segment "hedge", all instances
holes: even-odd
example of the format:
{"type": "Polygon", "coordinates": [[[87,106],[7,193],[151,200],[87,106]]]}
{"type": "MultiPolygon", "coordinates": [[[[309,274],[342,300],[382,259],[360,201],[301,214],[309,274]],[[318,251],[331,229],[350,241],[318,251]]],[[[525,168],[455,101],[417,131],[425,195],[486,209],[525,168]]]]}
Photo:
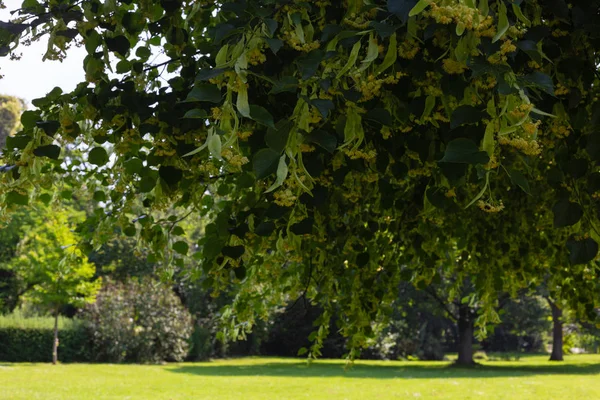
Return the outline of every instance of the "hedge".
{"type": "MultiPolygon", "coordinates": [[[[52,357],[53,329],[49,328],[30,328],[0,327],[0,361],[9,362],[52,362],[52,357]]],[[[75,326],[70,328],[59,330],[59,342],[58,357],[60,362],[88,362],[92,360],[91,348],[92,350],[91,339],[87,330],[82,326],[75,326]]]]}

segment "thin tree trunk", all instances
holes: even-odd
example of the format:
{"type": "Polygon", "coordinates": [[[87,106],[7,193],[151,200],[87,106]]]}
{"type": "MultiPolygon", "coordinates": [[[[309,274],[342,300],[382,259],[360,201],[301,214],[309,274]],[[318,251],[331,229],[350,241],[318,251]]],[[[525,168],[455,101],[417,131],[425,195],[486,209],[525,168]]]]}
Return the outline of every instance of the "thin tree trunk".
{"type": "Polygon", "coordinates": [[[54,334],[53,346],[52,355],[52,365],[56,365],[58,361],[58,322],[59,315],[58,308],[55,312],[54,334]]]}
{"type": "Polygon", "coordinates": [[[460,305],[459,309],[458,330],[459,341],[457,365],[466,366],[474,365],[473,354],[473,323],[470,306],[466,305],[460,305]]]}
{"type": "Polygon", "coordinates": [[[551,308],[552,313],[553,327],[553,337],[552,352],[550,357],[550,361],[564,361],[563,356],[563,331],[562,310],[554,302],[547,298],[547,300],[551,308]]]}

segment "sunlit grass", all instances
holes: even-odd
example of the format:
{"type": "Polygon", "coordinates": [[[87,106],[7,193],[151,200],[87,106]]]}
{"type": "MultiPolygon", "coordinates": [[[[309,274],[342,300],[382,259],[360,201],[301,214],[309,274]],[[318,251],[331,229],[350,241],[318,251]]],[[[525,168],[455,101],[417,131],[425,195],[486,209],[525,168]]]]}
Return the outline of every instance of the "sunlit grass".
{"type": "Polygon", "coordinates": [[[159,366],[139,365],[98,365],[78,364],[53,366],[41,364],[0,364],[0,399],[42,399],[46,400],[69,399],[170,399],[174,400],[193,399],[331,399],[407,399],[412,398],[437,399],[600,399],[600,355],[568,356],[565,363],[549,363],[546,356],[523,357],[520,361],[485,361],[482,366],[470,369],[453,368],[448,362],[401,362],[359,361],[351,370],[344,370],[344,361],[324,360],[308,365],[302,360],[271,358],[246,358],[203,363],[173,364],[159,366]]]}

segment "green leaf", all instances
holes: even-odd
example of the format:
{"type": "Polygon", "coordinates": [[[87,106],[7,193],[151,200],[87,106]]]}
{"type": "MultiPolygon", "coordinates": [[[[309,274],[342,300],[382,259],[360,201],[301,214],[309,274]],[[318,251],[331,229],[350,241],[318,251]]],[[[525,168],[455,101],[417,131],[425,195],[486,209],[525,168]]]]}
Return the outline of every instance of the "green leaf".
{"type": "Polygon", "coordinates": [[[215,158],[219,160],[222,160],[221,152],[222,146],[221,139],[219,135],[217,134],[213,134],[208,138],[207,145],[209,151],[211,155],[215,158]]]}
{"type": "Polygon", "coordinates": [[[519,5],[513,2],[512,6],[514,14],[516,15],[520,22],[521,21],[525,26],[529,26],[531,25],[531,21],[524,15],[519,5]]]}
{"type": "Polygon", "coordinates": [[[206,110],[202,109],[193,109],[186,112],[186,114],[182,117],[185,119],[207,119],[209,116],[206,110]]]}
{"type": "Polygon", "coordinates": [[[271,128],[275,128],[273,117],[265,108],[257,105],[250,105],[250,118],[259,123],[266,126],[271,128]]]}
{"type": "Polygon", "coordinates": [[[301,356],[308,353],[308,349],[306,347],[302,347],[298,350],[297,355],[297,356],[301,356]]]}
{"type": "Polygon", "coordinates": [[[220,103],[222,99],[221,89],[217,86],[212,84],[197,84],[189,93],[185,101],[186,102],[205,102],[220,103]]]}
{"type": "Polygon", "coordinates": [[[379,55],[378,43],[376,39],[372,33],[369,39],[369,44],[367,49],[367,53],[366,57],[362,61],[359,70],[363,71],[367,69],[379,55]]]}
{"type": "Polygon", "coordinates": [[[52,197],[51,195],[47,193],[43,193],[37,198],[44,203],[44,204],[49,205],[52,199],[52,197]]]}
{"type": "Polygon", "coordinates": [[[349,58],[347,62],[341,70],[337,73],[336,78],[339,79],[347,73],[351,68],[355,66],[360,50],[361,46],[361,42],[359,39],[354,45],[350,53],[349,58]]]}
{"type": "Polygon", "coordinates": [[[172,246],[173,250],[182,255],[187,255],[189,250],[189,246],[187,242],[183,241],[178,241],[172,244],[172,246]]]}
{"type": "Polygon", "coordinates": [[[262,149],[257,152],[253,158],[253,169],[257,179],[262,179],[274,172],[279,159],[281,154],[271,149],[262,149]]]}
{"type": "Polygon", "coordinates": [[[502,38],[510,27],[507,15],[507,9],[504,1],[501,1],[499,7],[498,23],[497,32],[492,40],[492,44],[496,42],[502,38]]]}
{"type": "Polygon", "coordinates": [[[562,199],[557,202],[553,207],[554,221],[554,227],[559,228],[575,225],[578,221],[579,222],[583,215],[583,211],[581,207],[578,203],[571,202],[566,199],[562,199]]]}
{"type": "Polygon", "coordinates": [[[387,51],[383,61],[375,70],[374,75],[378,75],[386,70],[393,65],[394,65],[397,59],[397,40],[395,32],[390,38],[387,51]]]}
{"type": "Polygon", "coordinates": [[[275,229],[276,226],[275,226],[274,222],[268,221],[264,221],[259,224],[256,227],[254,231],[255,234],[262,237],[266,237],[271,235],[275,229]]]}
{"type": "Polygon", "coordinates": [[[37,148],[33,151],[34,155],[41,157],[47,157],[55,160],[59,158],[61,149],[59,146],[55,145],[45,145],[47,146],[42,146],[37,148]]]}
{"type": "Polygon", "coordinates": [[[7,204],[26,205],[29,203],[29,196],[26,194],[24,195],[15,191],[10,191],[12,192],[8,192],[5,196],[5,201],[7,204]]]}
{"type": "Polygon", "coordinates": [[[450,141],[446,148],[444,156],[439,162],[454,163],[477,164],[484,164],[488,163],[490,158],[485,151],[480,151],[477,145],[472,140],[464,138],[460,138],[450,141]]]}
{"type": "Polygon", "coordinates": [[[430,4],[430,0],[419,0],[419,1],[410,11],[408,15],[410,17],[416,16],[426,9],[429,5],[430,4]]]}
{"type": "Polygon", "coordinates": [[[131,237],[135,236],[137,232],[136,227],[133,225],[129,225],[123,229],[123,232],[126,236],[131,237]]]}
{"type": "Polygon", "coordinates": [[[569,252],[569,260],[572,265],[582,264],[586,264],[594,260],[598,253],[598,243],[591,238],[586,238],[582,240],[576,240],[572,238],[567,241],[566,245],[569,252]]]}
{"type": "Polygon", "coordinates": [[[126,171],[130,174],[138,174],[142,171],[143,167],[143,162],[141,159],[137,158],[131,158],[131,159],[124,162],[124,166],[126,171]]]}
{"type": "Polygon", "coordinates": [[[98,166],[102,166],[104,165],[109,161],[109,157],[107,152],[106,151],[103,147],[94,147],[90,152],[88,156],[88,161],[93,164],[98,166]]]}
{"type": "Polygon", "coordinates": [[[280,157],[276,174],[276,181],[267,189],[265,193],[268,193],[276,189],[282,185],[287,177],[288,173],[288,167],[286,161],[286,156],[285,154],[280,157]]]}
{"type": "Polygon", "coordinates": [[[482,143],[482,150],[486,152],[491,159],[494,152],[495,147],[494,128],[494,124],[495,123],[491,122],[487,124],[482,143]]]}
{"type": "Polygon", "coordinates": [[[149,192],[153,190],[156,184],[156,179],[148,176],[146,176],[141,178],[139,188],[140,188],[140,192],[145,193],[149,192]]]}
{"type": "Polygon", "coordinates": [[[509,170],[509,175],[511,179],[512,183],[520,187],[523,191],[529,195],[531,195],[531,191],[530,186],[527,179],[520,171],[513,169],[509,170]]]}
{"type": "Polygon", "coordinates": [[[236,106],[239,112],[243,117],[250,118],[250,108],[248,98],[248,91],[247,86],[243,85],[239,88],[236,102],[236,106]]]}
{"type": "Polygon", "coordinates": [[[95,193],[94,191],[93,199],[96,201],[101,202],[106,201],[106,195],[104,191],[96,191],[95,193]]]}

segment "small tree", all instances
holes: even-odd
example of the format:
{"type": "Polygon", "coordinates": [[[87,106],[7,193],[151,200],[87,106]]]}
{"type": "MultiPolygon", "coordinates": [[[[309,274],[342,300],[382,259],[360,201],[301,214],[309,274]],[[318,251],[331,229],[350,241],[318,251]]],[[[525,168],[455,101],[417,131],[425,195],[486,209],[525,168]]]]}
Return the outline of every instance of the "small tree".
{"type": "Polygon", "coordinates": [[[69,227],[69,223],[66,213],[60,211],[52,213],[44,213],[45,221],[25,228],[25,233],[18,244],[16,256],[10,262],[11,269],[24,281],[29,283],[31,287],[29,294],[31,300],[41,305],[52,313],[55,318],[53,347],[52,352],[54,365],[58,360],[58,321],[59,311],[62,306],[69,305],[80,307],[87,303],[93,302],[96,294],[100,287],[100,280],[93,280],[95,273],[95,266],[75,247],[76,237],[69,227]]]}

